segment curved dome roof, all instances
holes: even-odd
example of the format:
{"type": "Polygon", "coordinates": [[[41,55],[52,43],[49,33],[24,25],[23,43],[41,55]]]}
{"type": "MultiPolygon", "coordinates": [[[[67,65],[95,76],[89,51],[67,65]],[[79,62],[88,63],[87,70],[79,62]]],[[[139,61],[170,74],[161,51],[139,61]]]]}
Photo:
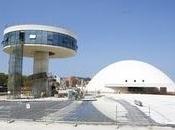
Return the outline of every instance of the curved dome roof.
{"type": "Polygon", "coordinates": [[[142,61],[130,60],[124,60],[126,61],[122,61],[114,63],[106,67],[96,74],[87,86],[87,90],[90,91],[110,92],[113,92],[112,86],[118,87],[116,86],[129,87],[156,87],[158,88],[163,87],[167,87],[167,91],[171,92],[173,91],[174,93],[175,89],[175,85],[173,81],[165,74],[157,68],[147,63],[141,62],[142,61]]]}

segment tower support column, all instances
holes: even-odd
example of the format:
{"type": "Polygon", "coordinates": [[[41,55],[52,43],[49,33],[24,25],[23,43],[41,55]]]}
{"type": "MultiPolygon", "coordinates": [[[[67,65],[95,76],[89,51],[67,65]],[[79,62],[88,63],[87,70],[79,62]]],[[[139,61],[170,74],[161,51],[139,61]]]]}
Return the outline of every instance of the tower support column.
{"type": "Polygon", "coordinates": [[[50,96],[50,92],[48,80],[47,76],[48,72],[49,58],[49,52],[35,52],[34,55],[33,69],[33,73],[34,77],[32,85],[32,95],[35,97],[50,96]]]}
{"type": "Polygon", "coordinates": [[[45,72],[48,73],[48,69],[49,59],[49,52],[36,52],[34,53],[34,57],[33,72],[34,74],[41,73],[45,72]]]}

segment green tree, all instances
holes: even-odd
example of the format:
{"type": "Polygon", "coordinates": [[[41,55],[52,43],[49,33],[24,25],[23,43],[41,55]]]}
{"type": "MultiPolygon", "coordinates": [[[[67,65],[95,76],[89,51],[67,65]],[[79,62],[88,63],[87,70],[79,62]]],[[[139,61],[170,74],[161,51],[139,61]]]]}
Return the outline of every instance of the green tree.
{"type": "Polygon", "coordinates": [[[3,86],[7,86],[8,79],[8,75],[3,73],[0,73],[0,85],[3,86]]]}

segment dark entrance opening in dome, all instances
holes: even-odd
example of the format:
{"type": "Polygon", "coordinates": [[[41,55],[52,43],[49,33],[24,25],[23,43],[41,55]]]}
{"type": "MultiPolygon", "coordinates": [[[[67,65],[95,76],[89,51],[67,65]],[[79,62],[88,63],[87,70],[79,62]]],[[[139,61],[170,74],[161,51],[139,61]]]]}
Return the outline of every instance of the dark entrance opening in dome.
{"type": "Polygon", "coordinates": [[[161,88],[159,91],[159,88],[155,87],[123,87],[115,86],[117,87],[112,86],[112,87],[107,86],[105,87],[111,88],[115,90],[115,93],[119,93],[117,94],[124,93],[139,94],[164,94],[168,93],[166,92],[166,88],[161,88]]]}
{"type": "Polygon", "coordinates": [[[128,93],[134,93],[147,94],[159,94],[159,89],[155,87],[128,87],[128,93]]]}

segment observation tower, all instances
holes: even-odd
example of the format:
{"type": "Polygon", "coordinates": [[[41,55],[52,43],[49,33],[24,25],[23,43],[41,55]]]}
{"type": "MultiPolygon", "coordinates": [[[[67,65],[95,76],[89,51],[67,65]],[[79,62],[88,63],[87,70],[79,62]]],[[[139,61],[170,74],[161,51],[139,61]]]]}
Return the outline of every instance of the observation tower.
{"type": "MultiPolygon", "coordinates": [[[[64,58],[74,56],[76,53],[78,48],[75,34],[71,31],[64,28],[42,25],[36,25],[31,24],[27,25],[18,25],[7,27],[4,31],[4,39],[2,43],[3,45],[3,51],[10,55],[9,64],[9,76],[8,87],[9,93],[10,93],[16,97],[19,97],[21,89],[22,75],[22,68],[26,66],[22,66],[23,58],[24,57],[29,57],[33,58],[33,73],[34,75],[48,73],[49,59],[50,58],[64,58]]],[[[38,97],[40,97],[41,93],[45,93],[49,95],[48,91],[49,93],[48,83],[46,79],[37,79],[33,78],[35,79],[32,84],[32,92],[33,96],[38,97]]]]}

